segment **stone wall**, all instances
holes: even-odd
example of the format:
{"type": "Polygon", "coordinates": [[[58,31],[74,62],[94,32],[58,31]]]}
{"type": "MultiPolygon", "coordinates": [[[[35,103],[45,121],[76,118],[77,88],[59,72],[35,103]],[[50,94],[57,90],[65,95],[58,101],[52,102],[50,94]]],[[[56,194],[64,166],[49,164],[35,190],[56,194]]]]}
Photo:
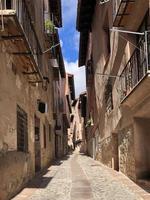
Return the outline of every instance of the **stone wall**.
{"type": "Polygon", "coordinates": [[[0,178],[1,182],[0,187],[0,200],[7,200],[9,199],[18,192],[27,181],[32,177],[31,162],[31,158],[30,154],[26,154],[21,152],[13,151],[12,152],[2,153],[0,155],[0,178]]]}
{"type": "Polygon", "coordinates": [[[118,160],[117,154],[117,150],[116,152],[117,146],[117,141],[116,137],[111,136],[109,137],[108,137],[102,140],[98,145],[98,151],[96,155],[96,159],[98,160],[109,167],[111,167],[111,168],[115,169],[117,168],[116,164],[117,166],[117,158],[118,160]]]}
{"type": "Polygon", "coordinates": [[[11,43],[1,42],[0,49],[0,61],[1,59],[0,68],[0,113],[1,117],[0,124],[0,179],[2,183],[0,186],[0,200],[10,199],[10,197],[16,193],[24,184],[28,180],[35,174],[35,123],[34,119],[35,115],[40,119],[40,140],[41,162],[41,169],[45,168],[51,162],[54,157],[54,132],[53,130],[54,124],[52,116],[52,76],[52,68],[48,69],[49,59],[49,55],[44,55],[45,64],[43,68],[47,68],[47,74],[46,74],[49,78],[50,83],[49,83],[47,91],[43,90],[41,83],[33,85],[29,83],[27,77],[22,72],[25,70],[20,65],[23,61],[22,57],[17,57],[7,52],[8,50],[8,46],[11,46],[11,43]],[[28,153],[26,154],[22,152],[17,152],[17,104],[27,113],[28,119],[28,153]],[[46,120],[50,124],[52,128],[51,136],[51,142],[49,139],[49,132],[47,127],[46,131],[46,148],[43,148],[44,141],[43,130],[43,125],[46,125],[46,120]],[[39,99],[48,104],[48,112],[43,114],[38,111],[37,100],[39,99]]]}
{"type": "Polygon", "coordinates": [[[133,180],[137,179],[136,178],[135,169],[135,163],[134,146],[134,136],[133,127],[131,126],[124,129],[120,132],[118,136],[119,148],[119,167],[120,171],[124,173],[126,175],[133,180]]]}

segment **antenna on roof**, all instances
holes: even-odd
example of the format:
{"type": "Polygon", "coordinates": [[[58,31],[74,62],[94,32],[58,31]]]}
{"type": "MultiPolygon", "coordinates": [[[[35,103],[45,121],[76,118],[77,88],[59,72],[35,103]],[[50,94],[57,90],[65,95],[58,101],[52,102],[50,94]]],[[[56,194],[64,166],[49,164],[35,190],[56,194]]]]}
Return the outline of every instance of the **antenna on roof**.
{"type": "Polygon", "coordinates": [[[99,2],[101,5],[106,3],[110,1],[111,0],[99,0],[99,2]]]}

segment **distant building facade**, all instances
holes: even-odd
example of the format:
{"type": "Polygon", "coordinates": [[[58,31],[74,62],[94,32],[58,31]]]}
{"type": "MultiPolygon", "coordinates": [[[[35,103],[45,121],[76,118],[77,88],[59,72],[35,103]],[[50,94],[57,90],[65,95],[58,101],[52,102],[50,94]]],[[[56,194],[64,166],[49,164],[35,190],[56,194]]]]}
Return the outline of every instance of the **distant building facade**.
{"type": "Polygon", "coordinates": [[[150,160],[148,156],[150,150],[149,145],[150,134],[148,133],[149,127],[149,116],[150,112],[149,107],[150,100],[149,93],[149,67],[150,63],[149,56],[149,31],[150,27],[149,4],[149,0],[139,1],[141,0],[133,1],[114,0],[101,4],[97,1],[89,0],[80,0],[78,3],[77,29],[80,33],[79,67],[86,65],[87,83],[87,120],[92,118],[94,124],[87,128],[88,153],[92,156],[108,166],[120,171],[135,181],[142,179],[148,179],[150,175],[150,170],[149,166],[150,160]]]}
{"type": "Polygon", "coordinates": [[[68,131],[68,144],[70,148],[70,150],[75,150],[77,147],[79,151],[83,153],[86,153],[86,143],[84,127],[85,127],[85,123],[86,109],[85,110],[86,102],[86,93],[82,93],[84,94],[80,94],[79,98],[75,99],[72,103],[72,111],[71,118],[70,129],[68,131]]]}

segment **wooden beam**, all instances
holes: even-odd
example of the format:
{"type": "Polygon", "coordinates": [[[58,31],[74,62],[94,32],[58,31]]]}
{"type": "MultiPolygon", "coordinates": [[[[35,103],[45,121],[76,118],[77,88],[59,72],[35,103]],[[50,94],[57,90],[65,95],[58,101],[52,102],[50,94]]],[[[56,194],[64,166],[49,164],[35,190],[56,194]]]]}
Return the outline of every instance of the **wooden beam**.
{"type": "Polygon", "coordinates": [[[18,55],[20,56],[31,55],[31,52],[14,52],[11,54],[19,56],[18,55]]]}
{"type": "Polygon", "coordinates": [[[17,40],[19,38],[23,38],[25,36],[21,35],[13,35],[9,36],[0,36],[1,40],[17,40]]]}
{"type": "Polygon", "coordinates": [[[23,72],[24,75],[31,75],[38,74],[38,72],[36,71],[32,71],[34,72],[23,72]]]}

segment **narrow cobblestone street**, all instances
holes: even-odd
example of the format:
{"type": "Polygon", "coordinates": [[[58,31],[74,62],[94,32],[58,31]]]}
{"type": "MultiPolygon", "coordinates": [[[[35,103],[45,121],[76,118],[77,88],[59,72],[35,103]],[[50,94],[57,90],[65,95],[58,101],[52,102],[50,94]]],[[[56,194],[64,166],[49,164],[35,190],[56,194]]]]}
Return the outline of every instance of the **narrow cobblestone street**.
{"type": "Polygon", "coordinates": [[[122,174],[106,167],[101,164],[97,161],[95,161],[91,158],[87,156],[76,153],[74,153],[63,160],[55,162],[47,171],[44,175],[36,177],[34,181],[29,184],[21,193],[16,196],[13,200],[76,200],[74,199],[82,200],[86,199],[87,200],[142,200],[142,199],[146,200],[150,199],[150,194],[145,191],[139,187],[134,183],[122,174]]]}

